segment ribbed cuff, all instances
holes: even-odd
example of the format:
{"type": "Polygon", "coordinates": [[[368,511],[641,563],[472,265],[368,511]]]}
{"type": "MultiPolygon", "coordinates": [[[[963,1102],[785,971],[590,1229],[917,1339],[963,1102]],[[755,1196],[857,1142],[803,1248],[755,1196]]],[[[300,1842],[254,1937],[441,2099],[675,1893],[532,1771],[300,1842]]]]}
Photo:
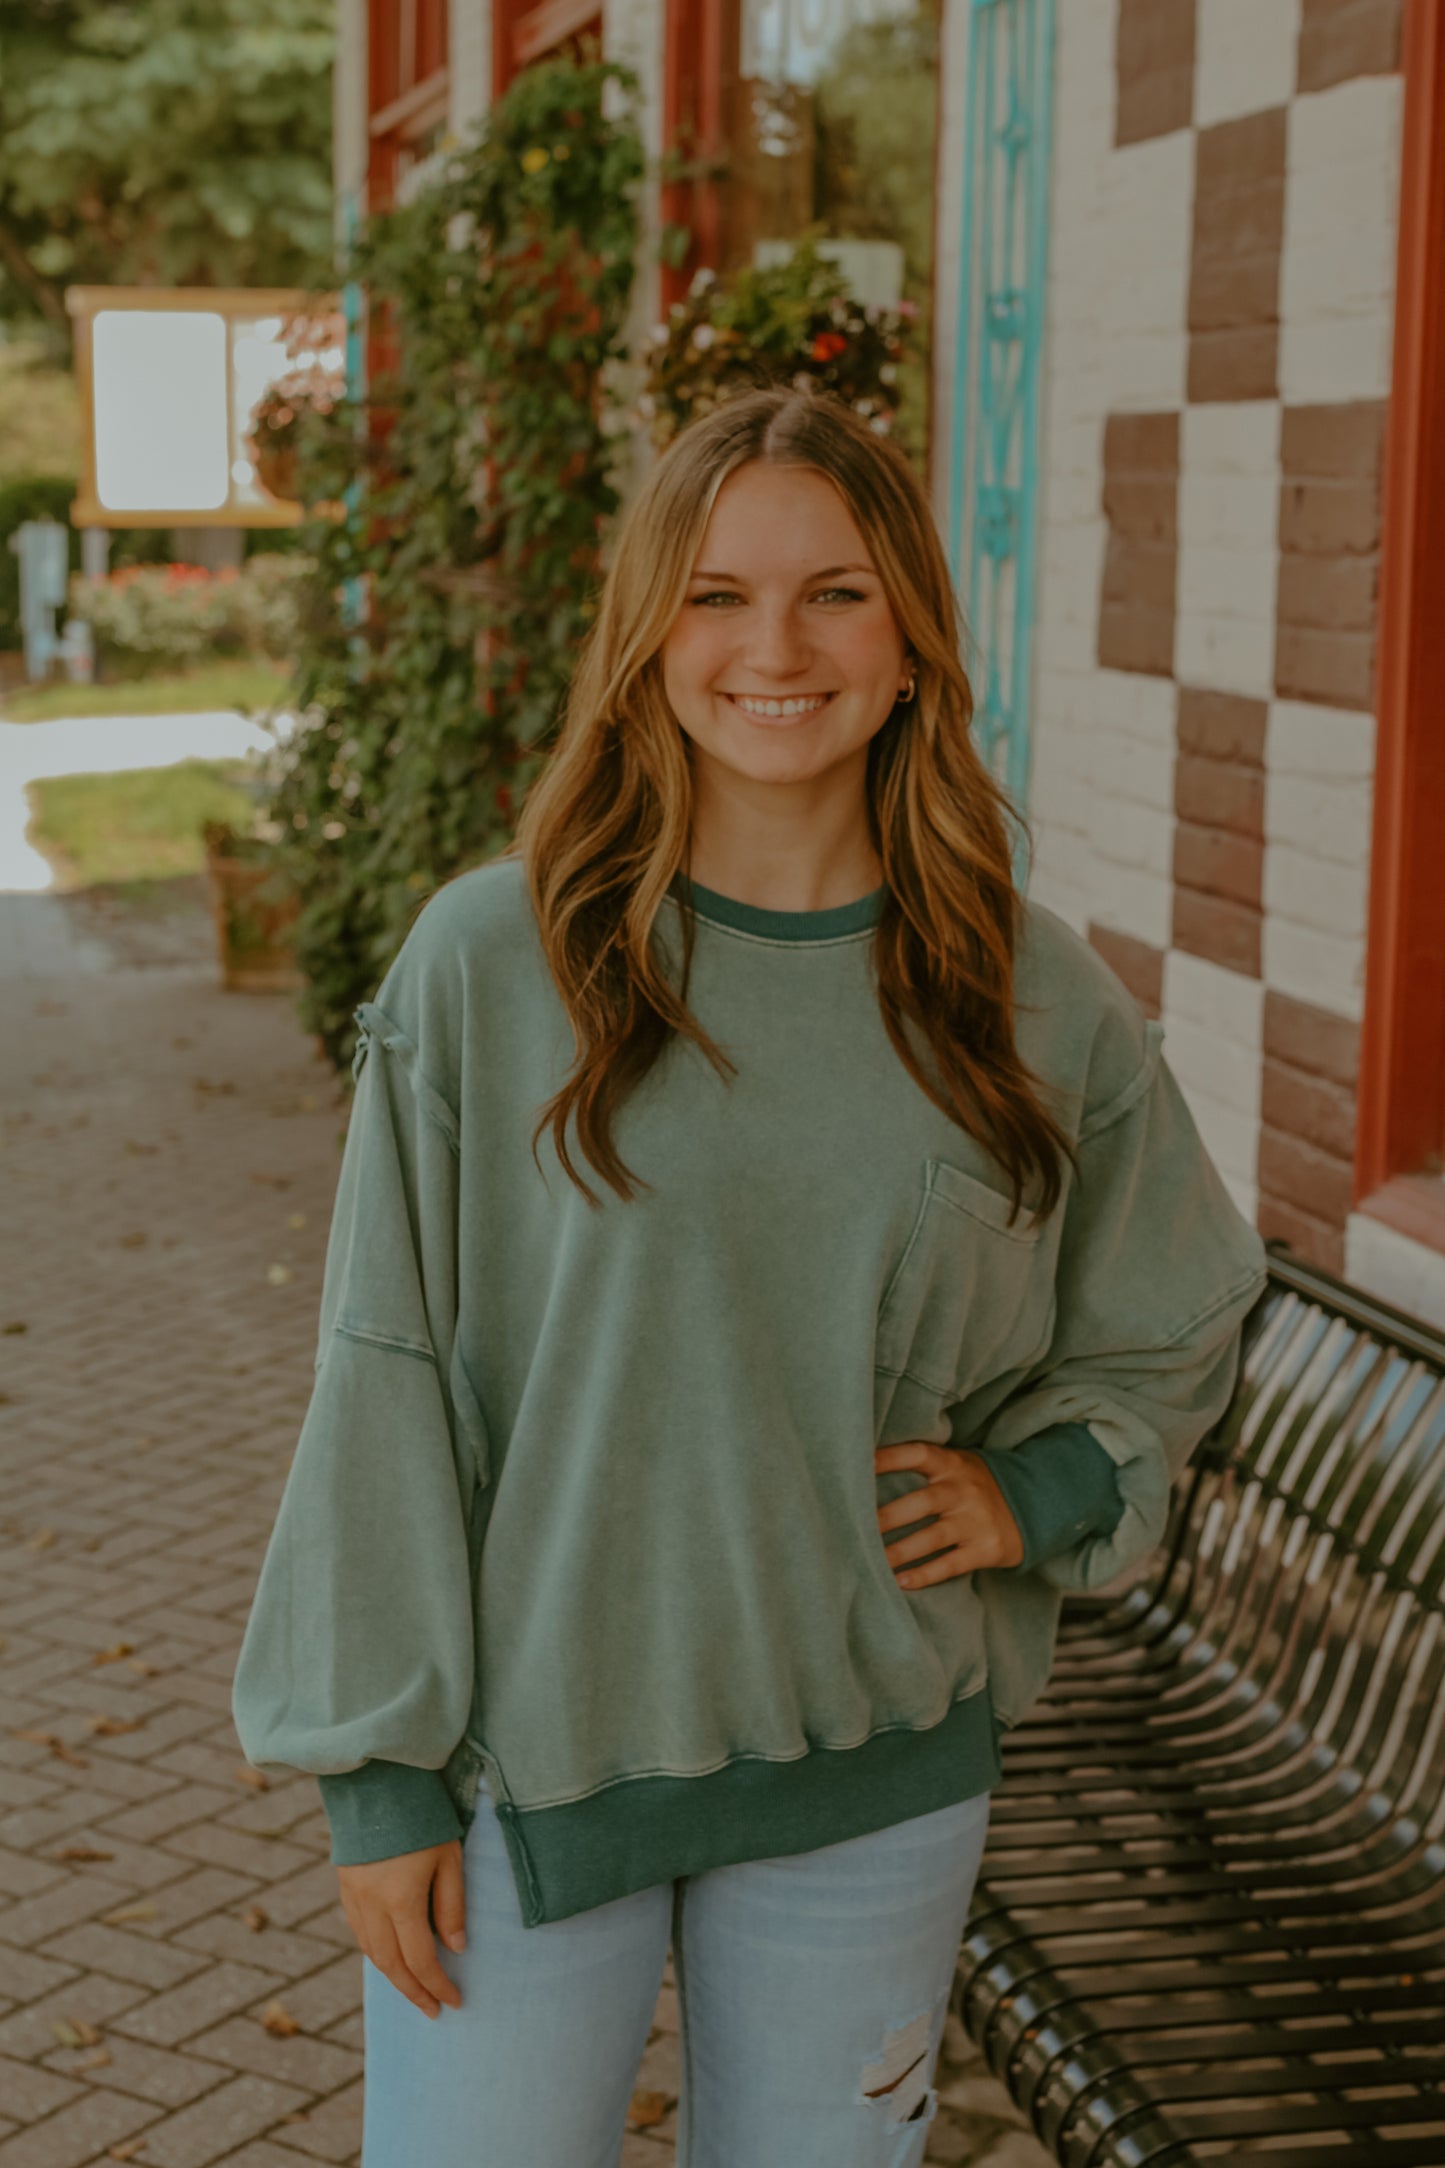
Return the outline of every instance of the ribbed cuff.
{"type": "Polygon", "coordinates": [[[1125,1511],[1112,1458],[1084,1424],[1056,1424],[1011,1448],[980,1448],[1024,1537],[1024,1557],[1008,1571],[1024,1572],[1066,1550],[1090,1534],[1111,1534],[1125,1511]]]}
{"type": "Polygon", "coordinates": [[[460,1822],[439,1770],[374,1759],[349,1772],[317,1777],[332,1837],[331,1862],[336,1865],[364,1864],[445,1843],[461,1836],[460,1822]]]}

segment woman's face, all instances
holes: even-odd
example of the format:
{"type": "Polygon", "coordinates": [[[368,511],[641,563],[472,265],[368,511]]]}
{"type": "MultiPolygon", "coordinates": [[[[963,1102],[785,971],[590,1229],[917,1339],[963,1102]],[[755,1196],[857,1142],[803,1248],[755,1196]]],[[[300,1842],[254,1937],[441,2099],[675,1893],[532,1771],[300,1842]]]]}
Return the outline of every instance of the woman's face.
{"type": "Polygon", "coordinates": [[[756,782],[810,782],[842,764],[864,765],[866,745],[887,720],[909,675],[903,639],[864,541],[839,491],[817,470],[752,462],[731,473],[719,491],[697,554],[684,601],[660,650],[664,691],[703,771],[710,763],[756,782]]]}

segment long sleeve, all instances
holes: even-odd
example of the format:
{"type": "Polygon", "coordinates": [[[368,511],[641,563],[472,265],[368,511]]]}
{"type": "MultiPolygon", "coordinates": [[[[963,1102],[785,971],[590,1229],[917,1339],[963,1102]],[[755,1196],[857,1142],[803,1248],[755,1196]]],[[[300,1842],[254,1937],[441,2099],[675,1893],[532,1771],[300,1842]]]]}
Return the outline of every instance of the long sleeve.
{"type": "Polygon", "coordinates": [[[1060,1591],[1097,1589],[1117,1578],[1158,1544],[1166,1525],[1172,1484],[1228,1403],[1238,1367],[1241,1325],[1266,1281],[1262,1242],[1234,1205],[1202,1141],[1176,1080],[1162,1057],[1162,1029],[1153,1021],[1141,1023],[1142,1058],[1132,1079],[1080,1127],[1080,1179],[1067,1198],[1056,1272],[1056,1324],[1046,1355],[999,1408],[961,1411],[955,1442],[986,1449],[991,1462],[1058,1425],[1082,1425],[1111,1458],[1123,1507],[1112,1528],[1100,1525],[1035,1564],[1036,1574],[1060,1591]]]}
{"type": "Polygon", "coordinates": [[[356,1086],[327,1249],[314,1384],[248,1623],[234,1684],[234,1714],[243,1749],[256,1767],[310,1770],[322,1779],[337,1863],[385,1856],[458,1834],[458,1823],[441,1772],[466,1731],[473,1685],[474,1582],[468,1535],[488,1467],[481,1415],[456,1351],[458,1131],[454,1112],[426,1075],[415,1040],[377,1004],[357,1010],[356,1086]]]}
{"type": "Polygon", "coordinates": [[[1024,1539],[1024,1554],[1013,1568],[994,1569],[1024,1574],[1091,1534],[1112,1535],[1125,1510],[1112,1457],[1083,1424],[1063,1423],[1031,1436],[1010,1450],[989,1444],[980,1449],[1024,1539]]]}

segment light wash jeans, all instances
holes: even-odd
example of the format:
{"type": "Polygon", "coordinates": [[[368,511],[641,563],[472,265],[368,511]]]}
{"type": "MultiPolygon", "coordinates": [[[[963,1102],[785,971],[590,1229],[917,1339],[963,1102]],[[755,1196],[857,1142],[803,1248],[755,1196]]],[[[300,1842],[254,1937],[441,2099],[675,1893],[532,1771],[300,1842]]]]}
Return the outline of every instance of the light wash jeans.
{"type": "Polygon", "coordinates": [[[678,1997],[681,2059],[676,2168],[921,2168],[939,2099],[932,2083],[962,1936],[987,1833],[989,1794],[809,1853],[731,1865],[663,1883],[556,1922],[525,1929],[500,1826],[484,1781],[464,1848],[467,1950],[439,1955],[462,1991],[462,2007],[428,2019],[367,1962],[364,1997],[366,2068],[363,2168],[618,2168],[627,2114],[671,1946],[678,1997]]]}

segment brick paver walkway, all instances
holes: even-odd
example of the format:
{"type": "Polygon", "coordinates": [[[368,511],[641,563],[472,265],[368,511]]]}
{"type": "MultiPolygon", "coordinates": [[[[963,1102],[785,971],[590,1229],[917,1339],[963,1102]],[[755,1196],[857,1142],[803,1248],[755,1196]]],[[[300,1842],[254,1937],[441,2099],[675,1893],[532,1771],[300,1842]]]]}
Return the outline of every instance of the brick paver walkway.
{"type": "MultiPolygon", "coordinates": [[[[0,1101],[4,1114],[4,1278],[0,1303],[0,2168],[74,2168],[126,2159],[148,2168],[293,2168],[359,2159],[361,2075],[360,1965],[338,1906],[315,1785],[301,1777],[260,1788],[243,1763],[228,1711],[231,1672],[263,1548],[309,1392],[321,1271],[346,1104],[285,998],[220,992],[203,914],[138,932],[55,897],[0,897],[0,1101]]],[[[951,2019],[930,2161],[1041,2168],[1047,2160],[951,2019]]],[[[642,2070],[623,2168],[663,2168],[672,2161],[677,2077],[676,2009],[669,1971],[642,2070]]]]}

